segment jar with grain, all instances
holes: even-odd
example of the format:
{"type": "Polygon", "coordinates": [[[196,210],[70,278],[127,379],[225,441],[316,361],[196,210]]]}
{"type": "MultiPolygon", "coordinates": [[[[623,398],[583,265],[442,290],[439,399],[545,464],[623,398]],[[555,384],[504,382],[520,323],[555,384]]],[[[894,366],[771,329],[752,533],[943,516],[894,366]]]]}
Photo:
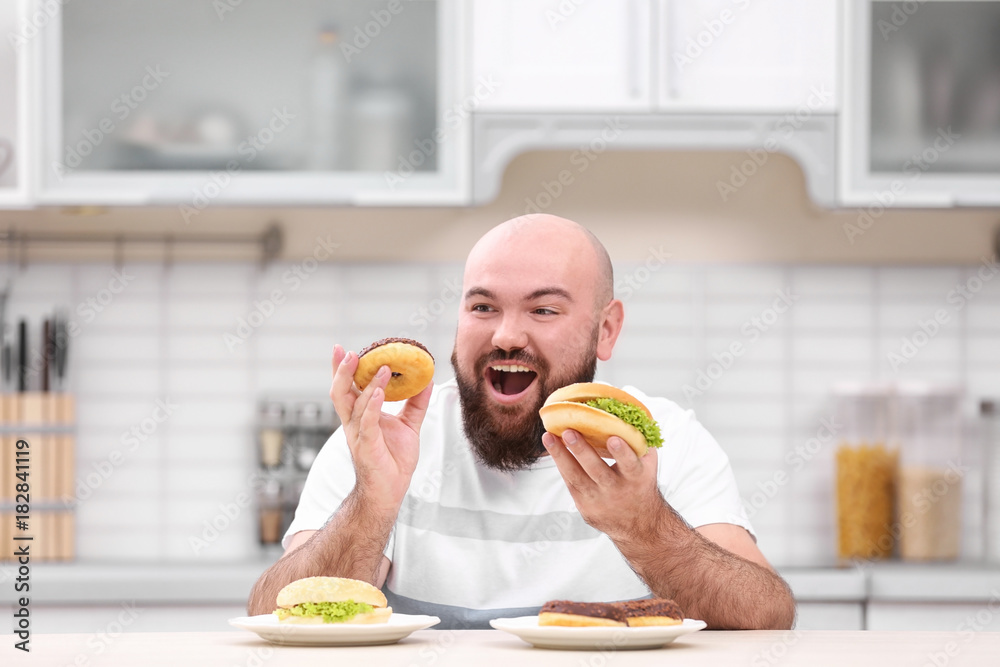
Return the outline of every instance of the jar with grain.
{"type": "Polygon", "coordinates": [[[899,550],[901,559],[913,561],[945,561],[958,559],[961,544],[963,479],[966,472],[962,464],[962,445],[961,392],[957,387],[924,383],[905,383],[898,386],[898,424],[901,446],[897,499],[899,550]]]}
{"type": "Polygon", "coordinates": [[[892,437],[892,392],[890,386],[881,384],[842,383],[834,387],[836,425],[840,428],[836,458],[836,497],[838,540],[838,555],[841,560],[889,558],[893,553],[894,542],[893,525],[898,448],[892,437]]]}

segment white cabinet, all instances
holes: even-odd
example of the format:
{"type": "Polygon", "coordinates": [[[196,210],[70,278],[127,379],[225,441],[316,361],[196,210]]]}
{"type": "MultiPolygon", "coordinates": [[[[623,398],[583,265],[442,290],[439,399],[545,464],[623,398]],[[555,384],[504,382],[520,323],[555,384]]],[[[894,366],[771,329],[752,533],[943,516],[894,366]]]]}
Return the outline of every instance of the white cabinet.
{"type": "Polygon", "coordinates": [[[959,632],[980,631],[995,632],[1000,631],[1000,618],[997,597],[977,603],[967,602],[887,602],[875,601],[869,602],[867,610],[867,629],[882,631],[959,632]]]}
{"type": "Polygon", "coordinates": [[[497,81],[495,92],[483,100],[479,109],[501,111],[577,111],[648,110],[651,104],[650,83],[651,0],[477,0],[472,5],[472,67],[474,80],[497,81]]]}
{"type": "Polygon", "coordinates": [[[864,605],[862,601],[856,602],[798,602],[795,629],[801,631],[831,630],[856,631],[865,629],[864,612],[864,605]]]}
{"type": "Polygon", "coordinates": [[[870,0],[845,0],[842,52],[844,77],[841,129],[838,135],[839,199],[844,206],[865,206],[868,221],[878,218],[886,207],[1000,206],[1000,51],[997,47],[997,26],[1000,22],[1000,1],[957,2],[950,0],[928,0],[918,3],[894,3],[870,0]]]}
{"type": "Polygon", "coordinates": [[[764,113],[800,111],[804,107],[817,114],[836,110],[836,60],[838,0],[773,0],[767,3],[750,0],[534,0],[477,0],[473,6],[473,78],[492,78],[498,82],[497,91],[481,103],[483,111],[638,111],[764,113]]]}
{"type": "Polygon", "coordinates": [[[764,2],[749,0],[660,0],[658,64],[656,68],[659,73],[658,104],[662,110],[737,112],[786,112],[807,109],[813,113],[836,111],[836,54],[838,15],[838,0],[771,0],[764,2]]]}
{"type": "Polygon", "coordinates": [[[34,152],[40,204],[174,205],[189,224],[209,205],[283,204],[440,205],[468,202],[470,111],[490,91],[482,86],[467,89],[464,0],[367,0],[356,2],[247,3],[235,0],[135,3],[128,0],[94,0],[84,3],[31,2],[52,14],[51,25],[38,35],[40,91],[33,102],[41,113],[40,148],[34,152]]]}
{"type": "Polygon", "coordinates": [[[20,207],[30,204],[29,193],[28,161],[29,131],[27,107],[28,98],[27,55],[29,38],[35,34],[26,19],[27,0],[8,1],[0,3],[0,33],[6,42],[0,50],[0,208],[20,207]]]}

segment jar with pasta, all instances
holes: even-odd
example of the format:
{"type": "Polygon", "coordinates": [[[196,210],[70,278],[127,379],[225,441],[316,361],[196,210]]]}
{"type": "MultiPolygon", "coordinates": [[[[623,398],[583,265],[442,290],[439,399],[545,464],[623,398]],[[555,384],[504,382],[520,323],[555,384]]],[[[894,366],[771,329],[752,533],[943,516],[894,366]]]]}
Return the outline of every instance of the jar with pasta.
{"type": "Polygon", "coordinates": [[[894,516],[898,459],[898,448],[892,437],[892,391],[888,385],[875,384],[845,383],[834,387],[837,423],[841,427],[836,454],[836,498],[838,541],[838,556],[841,561],[860,559],[885,559],[893,555],[895,545],[894,516]]]}

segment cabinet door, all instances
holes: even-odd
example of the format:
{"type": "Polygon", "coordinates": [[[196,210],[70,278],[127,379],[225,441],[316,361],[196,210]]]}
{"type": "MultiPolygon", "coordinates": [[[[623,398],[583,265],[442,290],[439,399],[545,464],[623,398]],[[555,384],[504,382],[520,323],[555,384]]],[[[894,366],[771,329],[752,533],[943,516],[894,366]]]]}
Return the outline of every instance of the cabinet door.
{"type": "Polygon", "coordinates": [[[995,207],[1000,205],[1000,51],[996,28],[1000,23],[1000,2],[928,1],[913,5],[867,0],[846,0],[842,52],[844,65],[843,110],[840,123],[838,167],[841,204],[865,206],[869,221],[878,218],[885,207],[995,207]]]}
{"type": "Polygon", "coordinates": [[[873,601],[868,604],[867,613],[867,629],[878,631],[914,631],[923,632],[946,631],[978,631],[995,632],[1000,631],[1000,615],[991,610],[995,607],[995,597],[991,600],[976,603],[966,602],[889,602],[873,601]]]}
{"type": "Polygon", "coordinates": [[[94,0],[84,3],[49,3],[59,11],[52,29],[44,32],[43,84],[44,137],[42,199],[45,203],[178,204],[187,223],[210,204],[373,204],[462,203],[465,199],[469,99],[462,99],[461,5],[458,0],[364,0],[346,4],[309,0],[292,3],[186,0],[146,3],[123,0],[94,0]]]}
{"type": "Polygon", "coordinates": [[[650,0],[491,0],[477,0],[473,5],[473,80],[496,80],[496,91],[478,105],[481,110],[526,111],[562,111],[651,110],[650,67],[651,55],[650,0]]]}
{"type": "Polygon", "coordinates": [[[26,20],[27,0],[8,1],[0,3],[0,35],[4,36],[6,44],[0,49],[0,208],[19,207],[28,204],[27,171],[27,145],[28,135],[26,123],[27,115],[27,62],[30,38],[34,36],[34,30],[26,20]]]}
{"type": "Polygon", "coordinates": [[[741,112],[786,112],[808,109],[813,113],[836,111],[836,66],[837,0],[771,0],[764,2],[749,0],[660,0],[659,83],[658,100],[661,110],[675,110],[741,112]]]}

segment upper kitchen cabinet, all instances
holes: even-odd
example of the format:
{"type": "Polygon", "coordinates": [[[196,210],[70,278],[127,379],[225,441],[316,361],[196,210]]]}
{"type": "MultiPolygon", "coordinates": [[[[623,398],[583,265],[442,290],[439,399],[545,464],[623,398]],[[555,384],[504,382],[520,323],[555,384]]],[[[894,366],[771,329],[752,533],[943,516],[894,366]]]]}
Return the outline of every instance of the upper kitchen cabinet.
{"type": "Polygon", "coordinates": [[[481,106],[488,111],[602,112],[703,111],[735,113],[796,111],[805,106],[817,114],[836,110],[836,57],[838,0],[772,0],[764,3],[747,0],[544,0],[478,0],[473,7],[473,69],[475,77],[497,80],[497,89],[481,106]]]}
{"type": "Polygon", "coordinates": [[[27,63],[25,41],[20,39],[24,26],[27,2],[0,2],[0,35],[4,36],[7,43],[0,47],[0,208],[22,207],[30,203],[28,168],[29,115],[27,111],[28,90],[27,63]]]}
{"type": "Polygon", "coordinates": [[[836,89],[838,0],[770,0],[763,2],[748,0],[659,0],[658,96],[659,108],[665,110],[740,113],[767,113],[807,110],[811,113],[832,113],[837,109],[836,89]]]}
{"type": "Polygon", "coordinates": [[[961,1],[933,0],[906,3],[868,0],[852,0],[847,4],[843,46],[845,77],[839,164],[840,199],[844,205],[893,206],[997,206],[1000,200],[1000,0],[961,1]]]}
{"type": "Polygon", "coordinates": [[[58,12],[41,35],[37,69],[44,86],[37,101],[42,114],[39,201],[46,204],[176,204],[188,222],[210,204],[460,204],[468,199],[469,95],[487,96],[486,90],[465,90],[461,0],[369,0],[346,3],[311,0],[253,3],[240,0],[176,0],[141,4],[128,0],[77,0],[68,3],[38,2],[38,11],[58,12]]]}
{"type": "Polygon", "coordinates": [[[476,0],[472,4],[472,59],[474,80],[491,81],[496,88],[478,107],[485,111],[571,111],[649,110],[651,103],[650,85],[651,47],[651,5],[649,0],[489,0],[476,0]]]}

